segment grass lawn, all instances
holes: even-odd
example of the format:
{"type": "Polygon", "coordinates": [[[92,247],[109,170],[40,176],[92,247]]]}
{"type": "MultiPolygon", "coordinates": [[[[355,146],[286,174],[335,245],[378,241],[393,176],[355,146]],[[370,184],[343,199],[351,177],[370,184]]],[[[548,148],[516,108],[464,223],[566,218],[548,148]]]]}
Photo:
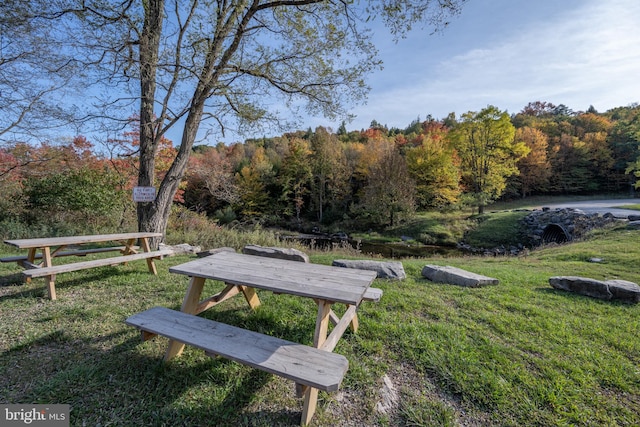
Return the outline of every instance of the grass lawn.
{"type": "MultiPolygon", "coordinates": [[[[611,426],[640,426],[640,306],[603,301],[551,289],[547,278],[560,274],[640,282],[640,232],[622,228],[599,231],[591,240],[542,249],[516,258],[459,257],[402,260],[408,278],[400,283],[378,279],[373,285],[385,291],[380,303],[364,303],[359,311],[360,328],[357,334],[346,332],[335,351],[349,358],[350,367],[339,393],[321,394],[313,426],[554,426],[558,425],[611,426]],[[500,279],[498,286],[475,289],[433,283],[420,276],[424,264],[450,265],[500,279]],[[386,378],[392,383],[398,398],[385,413],[376,410],[386,378]],[[602,263],[588,262],[593,257],[602,258],[602,263]]],[[[168,273],[168,267],[192,259],[184,255],[157,261],[159,276],[150,276],[144,262],[59,275],[56,284],[58,301],[48,301],[42,278],[25,285],[11,276],[21,271],[16,265],[0,265],[0,403],[70,403],[72,426],[298,426],[302,405],[291,382],[226,360],[209,358],[200,350],[188,347],[180,358],[162,364],[166,340],[161,337],[142,343],[138,331],[123,324],[127,316],[157,305],[179,309],[189,279],[168,273]]],[[[262,306],[253,312],[239,296],[209,310],[201,316],[311,345],[315,319],[314,302],[261,291],[262,306]]],[[[340,254],[312,253],[312,262],[329,263],[340,254]]],[[[222,285],[208,282],[209,291],[222,285]]]]}

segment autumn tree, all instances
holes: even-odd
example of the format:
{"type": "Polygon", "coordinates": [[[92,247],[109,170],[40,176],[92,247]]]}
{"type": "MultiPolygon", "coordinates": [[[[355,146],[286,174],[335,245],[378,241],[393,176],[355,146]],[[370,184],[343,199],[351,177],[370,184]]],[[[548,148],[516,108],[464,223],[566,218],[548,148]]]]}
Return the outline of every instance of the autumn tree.
{"type": "Polygon", "coordinates": [[[528,196],[533,192],[543,192],[547,190],[550,176],[551,176],[551,165],[548,159],[547,153],[548,145],[548,139],[546,135],[538,129],[527,126],[516,130],[515,137],[516,142],[523,142],[529,150],[528,154],[517,161],[517,166],[520,173],[514,178],[517,180],[520,194],[524,198],[528,196]]]}
{"type": "Polygon", "coordinates": [[[190,159],[187,177],[187,188],[185,192],[185,203],[199,211],[205,211],[211,214],[227,205],[239,203],[239,191],[235,181],[233,166],[225,154],[227,150],[219,150],[215,148],[209,147],[193,155],[190,159]]]}
{"type": "Polygon", "coordinates": [[[515,130],[507,111],[500,111],[496,106],[489,106],[479,112],[469,112],[462,115],[461,120],[448,134],[460,157],[463,180],[466,183],[480,214],[484,212],[484,207],[499,197],[506,187],[506,178],[518,173],[516,162],[528,153],[528,149],[525,144],[514,140],[515,130]]]}
{"type": "Polygon", "coordinates": [[[390,149],[371,166],[367,185],[363,188],[359,203],[353,208],[360,217],[367,218],[376,225],[387,225],[392,226],[397,224],[399,220],[410,217],[415,211],[415,184],[408,172],[405,160],[395,149],[390,149]]]}
{"type": "MultiPolygon", "coordinates": [[[[34,0],[23,16],[30,22],[45,21],[49,39],[59,44],[57,51],[81,66],[87,79],[104,90],[103,111],[93,111],[92,115],[101,120],[111,118],[116,122],[130,114],[130,109],[137,105],[140,119],[140,164],[138,186],[153,186],[155,181],[155,160],[160,141],[170,128],[181,126],[183,136],[176,142],[178,149],[170,168],[159,184],[155,201],[138,205],[139,230],[165,232],[173,198],[184,175],[192,149],[204,121],[211,125],[209,131],[218,136],[231,128],[241,130],[256,122],[284,125],[302,111],[333,118],[348,116],[346,106],[364,101],[368,88],[363,78],[380,65],[369,33],[364,27],[368,17],[382,16],[397,38],[419,20],[438,27],[459,10],[464,1],[402,0],[369,1],[361,5],[352,1],[300,0],[261,0],[209,1],[149,0],[142,1],[62,0],[54,2],[34,0]],[[283,113],[272,105],[281,105],[288,113],[283,113]]],[[[25,33],[8,33],[12,43],[18,47],[25,33]]]]}
{"type": "Polygon", "coordinates": [[[311,187],[312,202],[316,212],[317,220],[323,222],[326,209],[335,209],[345,198],[349,191],[349,172],[346,167],[346,160],[341,143],[335,134],[322,127],[318,127],[310,138],[310,145],[311,153],[310,157],[312,178],[311,187]]]}
{"type": "Polygon", "coordinates": [[[440,208],[452,205],[457,202],[461,192],[459,187],[460,171],[457,162],[457,156],[449,141],[445,138],[446,132],[442,127],[422,135],[422,143],[418,146],[406,149],[405,154],[408,170],[416,185],[416,199],[419,206],[423,208],[435,207],[440,208]]]}

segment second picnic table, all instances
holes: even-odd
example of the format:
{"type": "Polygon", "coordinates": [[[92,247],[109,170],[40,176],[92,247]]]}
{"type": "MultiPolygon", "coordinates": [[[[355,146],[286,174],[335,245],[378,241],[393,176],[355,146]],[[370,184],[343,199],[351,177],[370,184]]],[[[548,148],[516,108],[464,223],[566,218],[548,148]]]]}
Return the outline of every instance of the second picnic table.
{"type": "Polygon", "coordinates": [[[109,265],[118,264],[146,258],[149,270],[153,274],[157,274],[154,258],[159,258],[165,255],[170,255],[172,251],[163,250],[159,251],[151,251],[148,238],[161,237],[163,233],[149,232],[132,232],[111,234],[70,236],[45,238],[5,240],[4,243],[20,249],[28,249],[28,254],[23,256],[3,257],[0,261],[5,262],[15,262],[27,269],[23,273],[28,280],[33,277],[45,277],[47,281],[48,295],[51,300],[56,300],[55,279],[55,274],[109,265]],[[121,256],[67,264],[53,265],[53,258],[67,256],[85,256],[92,253],[108,252],[109,251],[119,251],[121,256]],[[63,251],[70,246],[76,246],[97,243],[112,242],[125,241],[124,246],[63,251]],[[137,241],[139,241],[143,252],[138,251],[137,241]],[[35,264],[37,259],[41,259],[41,263],[35,264]]]}

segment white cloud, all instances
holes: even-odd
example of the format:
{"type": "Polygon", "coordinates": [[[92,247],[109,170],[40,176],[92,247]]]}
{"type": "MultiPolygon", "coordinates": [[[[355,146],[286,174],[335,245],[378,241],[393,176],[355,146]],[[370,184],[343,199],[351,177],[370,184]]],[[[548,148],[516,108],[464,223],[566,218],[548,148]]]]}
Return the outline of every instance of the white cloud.
{"type": "MultiPolygon", "coordinates": [[[[470,49],[460,54],[440,60],[435,69],[425,71],[418,80],[414,71],[403,85],[385,85],[394,89],[381,91],[379,83],[371,95],[368,105],[357,109],[356,113],[360,118],[353,124],[354,128],[367,127],[372,118],[392,126],[404,127],[419,115],[423,118],[427,113],[442,118],[450,112],[462,113],[481,109],[491,104],[514,114],[529,102],[540,100],[566,105],[575,110],[583,110],[593,104],[599,111],[640,101],[640,48],[640,2],[636,0],[600,1],[580,2],[581,8],[551,11],[549,19],[521,23],[521,29],[505,35],[502,41],[470,49]]],[[[406,64],[412,70],[421,69],[422,65],[418,62],[406,64]]],[[[435,42],[444,43],[448,41],[446,35],[435,42]]],[[[396,74],[390,78],[403,79],[402,75],[396,74]]],[[[564,2],[555,6],[564,7],[564,2]]],[[[421,58],[413,52],[415,58],[421,58]]]]}

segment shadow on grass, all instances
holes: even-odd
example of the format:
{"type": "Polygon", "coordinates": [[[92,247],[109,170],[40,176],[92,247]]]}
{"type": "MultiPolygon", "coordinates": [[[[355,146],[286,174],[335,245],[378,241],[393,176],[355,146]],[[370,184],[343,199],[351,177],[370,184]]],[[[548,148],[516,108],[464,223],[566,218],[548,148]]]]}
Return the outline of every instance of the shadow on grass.
{"type": "MultiPolygon", "coordinates": [[[[257,393],[275,377],[270,374],[246,367],[225,359],[205,357],[202,351],[187,347],[185,354],[165,364],[162,359],[167,340],[160,337],[143,344],[136,330],[124,326],[111,334],[80,337],[61,329],[14,347],[0,354],[0,401],[15,403],[63,403],[71,405],[71,425],[297,425],[300,421],[300,412],[281,407],[265,411],[246,410],[253,402],[257,393]]],[[[243,322],[242,316],[225,311],[226,323],[243,322]]],[[[285,333],[288,327],[277,331],[285,333]]]]}
{"type": "MultiPolygon", "coordinates": [[[[94,283],[121,276],[122,277],[140,273],[137,271],[128,271],[109,266],[110,267],[102,267],[98,270],[93,270],[91,274],[86,274],[85,272],[77,273],[82,275],[71,279],[58,275],[55,280],[55,286],[57,294],[61,290],[65,290],[81,286],[87,286],[87,283],[94,283]]],[[[18,299],[29,297],[39,297],[48,298],[47,284],[44,282],[48,279],[39,277],[30,279],[41,286],[20,290],[14,293],[0,296],[0,301],[18,299]]],[[[16,273],[0,278],[0,287],[5,287],[12,286],[16,287],[25,285],[24,276],[20,273],[16,273]]],[[[113,287],[113,284],[107,285],[113,287]]]]}

